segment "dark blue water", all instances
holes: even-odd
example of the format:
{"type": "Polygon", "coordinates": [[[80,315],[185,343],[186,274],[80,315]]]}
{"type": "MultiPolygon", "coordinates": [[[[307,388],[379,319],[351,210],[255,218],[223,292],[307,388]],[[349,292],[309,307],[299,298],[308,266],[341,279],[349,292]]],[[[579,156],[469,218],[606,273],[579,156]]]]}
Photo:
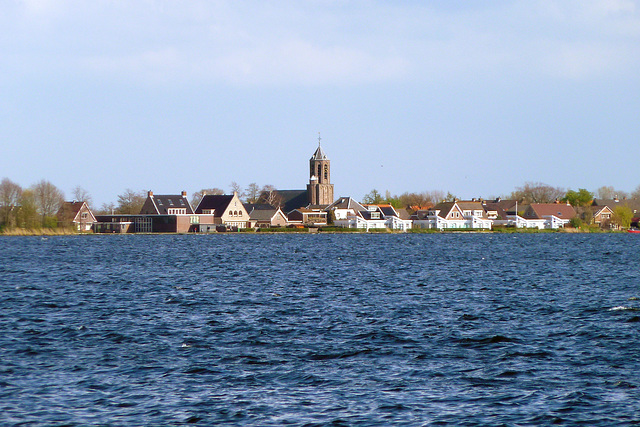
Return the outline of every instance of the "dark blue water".
{"type": "Polygon", "coordinates": [[[318,425],[637,425],[640,421],[640,242],[638,235],[500,234],[447,234],[443,235],[225,235],[203,236],[93,236],[34,238],[0,238],[0,425],[318,425]]]}

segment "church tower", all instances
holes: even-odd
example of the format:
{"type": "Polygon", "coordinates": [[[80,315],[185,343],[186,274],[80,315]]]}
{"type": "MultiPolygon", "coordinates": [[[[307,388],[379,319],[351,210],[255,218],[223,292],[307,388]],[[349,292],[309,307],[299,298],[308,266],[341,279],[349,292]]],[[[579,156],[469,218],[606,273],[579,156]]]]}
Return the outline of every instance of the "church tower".
{"type": "Polygon", "coordinates": [[[319,135],[318,140],[318,147],[310,160],[310,179],[307,188],[310,205],[328,205],[334,202],[333,186],[330,182],[330,161],[324,152],[321,146],[321,139],[319,135]]]}

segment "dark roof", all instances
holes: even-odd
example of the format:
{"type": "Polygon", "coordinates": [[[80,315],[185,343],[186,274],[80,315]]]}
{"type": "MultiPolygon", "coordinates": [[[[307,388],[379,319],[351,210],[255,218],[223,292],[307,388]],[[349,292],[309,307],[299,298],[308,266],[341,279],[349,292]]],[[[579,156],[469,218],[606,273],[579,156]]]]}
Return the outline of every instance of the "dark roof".
{"type": "Polygon", "coordinates": [[[385,217],[392,216],[398,216],[397,213],[394,208],[390,205],[381,205],[379,208],[385,217]]]}
{"type": "Polygon", "coordinates": [[[278,194],[282,197],[282,210],[285,212],[289,212],[295,209],[308,206],[309,204],[309,199],[307,190],[277,190],[278,194]]]}
{"type": "Polygon", "coordinates": [[[338,209],[353,209],[355,212],[365,210],[367,209],[364,206],[352,198],[350,197],[340,197],[339,199],[327,207],[327,210],[338,209]]]}
{"type": "Polygon", "coordinates": [[[243,205],[248,213],[250,213],[254,210],[274,210],[277,208],[275,208],[271,205],[264,203],[243,203],[243,205]]]}
{"type": "Polygon", "coordinates": [[[214,216],[219,217],[224,213],[232,200],[234,196],[232,195],[204,195],[197,208],[195,213],[202,214],[204,209],[210,210],[214,210],[214,216]]]}
{"type": "Polygon", "coordinates": [[[167,215],[170,208],[182,208],[186,209],[186,214],[194,214],[193,210],[186,196],[181,194],[167,195],[160,195],[151,194],[147,198],[139,214],[148,214],[167,215]]]}
{"type": "Polygon", "coordinates": [[[269,209],[256,209],[252,210],[250,214],[250,218],[251,220],[262,221],[270,220],[277,214],[278,210],[278,209],[272,207],[269,209]]]}
{"type": "Polygon", "coordinates": [[[368,220],[384,220],[384,217],[381,215],[379,210],[374,211],[370,211],[366,210],[368,211],[361,211],[357,212],[357,215],[360,215],[363,219],[368,220]],[[376,213],[380,216],[377,218],[372,218],[372,213],[376,213]]]}

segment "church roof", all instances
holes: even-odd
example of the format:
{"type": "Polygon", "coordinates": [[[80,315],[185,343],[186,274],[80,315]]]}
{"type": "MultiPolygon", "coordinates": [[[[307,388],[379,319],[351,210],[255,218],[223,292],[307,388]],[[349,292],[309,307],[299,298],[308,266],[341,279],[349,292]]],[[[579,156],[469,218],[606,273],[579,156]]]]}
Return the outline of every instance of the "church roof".
{"type": "Polygon", "coordinates": [[[318,147],[311,159],[312,160],[328,160],[328,158],[322,148],[321,145],[318,145],[318,147]]]}

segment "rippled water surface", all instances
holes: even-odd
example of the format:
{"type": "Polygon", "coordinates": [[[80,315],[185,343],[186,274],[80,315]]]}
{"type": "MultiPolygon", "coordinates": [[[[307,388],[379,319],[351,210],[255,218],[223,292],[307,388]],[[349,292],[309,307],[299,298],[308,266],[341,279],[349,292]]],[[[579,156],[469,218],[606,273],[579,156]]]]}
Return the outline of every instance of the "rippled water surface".
{"type": "Polygon", "coordinates": [[[498,234],[389,235],[227,235],[154,236],[0,237],[0,425],[302,425],[619,425],[640,423],[640,251],[640,239],[637,235],[498,234]]]}

